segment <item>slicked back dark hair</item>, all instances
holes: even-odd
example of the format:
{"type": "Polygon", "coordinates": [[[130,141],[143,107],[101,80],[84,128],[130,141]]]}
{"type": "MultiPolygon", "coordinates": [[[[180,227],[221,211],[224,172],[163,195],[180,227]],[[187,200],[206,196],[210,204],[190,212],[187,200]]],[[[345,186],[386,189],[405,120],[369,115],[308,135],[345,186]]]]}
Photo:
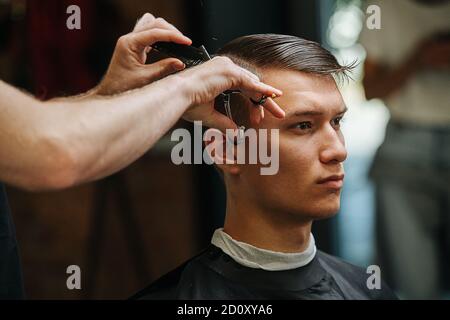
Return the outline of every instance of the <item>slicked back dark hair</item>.
{"type": "MultiPolygon", "coordinates": [[[[355,62],[348,65],[341,65],[333,55],[319,44],[315,42],[291,35],[271,34],[255,34],[240,37],[228,43],[217,52],[217,55],[227,56],[238,65],[247,69],[261,77],[264,69],[279,69],[297,71],[316,75],[333,76],[336,80],[348,79],[350,71],[353,69],[355,62]]],[[[237,120],[241,119],[243,123],[237,123],[246,125],[246,115],[242,114],[245,108],[237,107],[235,105],[243,103],[243,98],[239,95],[233,95],[232,100],[232,105],[233,115],[237,120]]]]}
{"type": "Polygon", "coordinates": [[[349,71],[353,68],[353,64],[345,66],[339,64],[336,58],[326,49],[316,42],[290,35],[272,34],[257,34],[240,37],[231,41],[219,50],[216,54],[230,57],[235,63],[256,70],[270,68],[277,68],[316,74],[343,76],[347,78],[349,71]]]}

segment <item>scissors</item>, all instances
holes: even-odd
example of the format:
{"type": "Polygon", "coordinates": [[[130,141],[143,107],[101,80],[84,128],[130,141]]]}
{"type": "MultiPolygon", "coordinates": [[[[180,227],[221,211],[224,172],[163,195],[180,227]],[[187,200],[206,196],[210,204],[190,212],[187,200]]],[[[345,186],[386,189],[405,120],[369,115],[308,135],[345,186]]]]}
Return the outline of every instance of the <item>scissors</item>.
{"type": "MultiPolygon", "coordinates": [[[[203,45],[197,48],[197,47],[185,45],[169,42],[157,42],[152,45],[152,48],[161,53],[168,56],[172,57],[177,58],[183,62],[187,68],[193,67],[209,60],[211,60],[211,56],[203,45]]],[[[241,93],[241,90],[227,90],[221,94],[224,102],[224,106],[228,117],[233,120],[232,117],[230,105],[230,94],[241,93]]],[[[256,100],[249,98],[252,103],[256,106],[263,105],[267,100],[267,96],[262,96],[261,100],[256,100]]]]}

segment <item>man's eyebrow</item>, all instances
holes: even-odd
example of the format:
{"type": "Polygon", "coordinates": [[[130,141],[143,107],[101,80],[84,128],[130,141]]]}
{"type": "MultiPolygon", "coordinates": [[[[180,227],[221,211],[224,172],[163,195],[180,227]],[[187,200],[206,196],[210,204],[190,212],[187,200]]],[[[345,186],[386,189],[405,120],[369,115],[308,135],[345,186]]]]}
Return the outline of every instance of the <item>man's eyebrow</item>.
{"type": "MultiPolygon", "coordinates": [[[[286,114],[286,118],[296,116],[298,117],[303,116],[321,116],[325,113],[323,112],[312,109],[310,110],[299,110],[291,112],[286,114]]],[[[345,107],[339,112],[336,114],[342,114],[346,112],[347,112],[348,109],[347,106],[343,106],[345,107]]]]}
{"type": "Polygon", "coordinates": [[[301,111],[295,111],[287,114],[286,117],[293,116],[319,116],[323,115],[323,113],[322,111],[312,110],[305,110],[301,111]]]}

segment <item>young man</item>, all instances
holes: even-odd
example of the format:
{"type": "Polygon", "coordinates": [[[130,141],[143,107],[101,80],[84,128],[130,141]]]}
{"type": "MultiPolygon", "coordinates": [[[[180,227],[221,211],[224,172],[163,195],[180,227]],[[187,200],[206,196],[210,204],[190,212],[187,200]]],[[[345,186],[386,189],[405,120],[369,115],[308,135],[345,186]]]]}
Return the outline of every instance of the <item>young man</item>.
{"type": "MultiPolygon", "coordinates": [[[[329,52],[316,43],[292,36],[268,34],[241,37],[226,45],[218,54],[230,57],[235,63],[252,71],[267,83],[281,89],[284,95],[276,100],[287,115],[283,120],[267,114],[262,120],[254,115],[262,112],[262,108],[235,94],[231,102],[237,124],[256,129],[276,129],[279,133],[279,169],[276,175],[260,175],[261,164],[217,164],[226,162],[228,156],[224,151],[222,160],[219,153],[212,154],[219,169],[223,174],[227,192],[227,211],[224,228],[216,231],[209,248],[177,269],[169,273],[134,297],[146,299],[391,299],[396,297],[382,281],[381,288],[370,290],[367,285],[368,275],[365,270],[349,264],[316,249],[311,230],[313,220],[331,217],[339,210],[341,190],[344,178],[343,163],[347,155],[340,124],[346,108],[333,76],[344,77],[351,67],[341,66],[329,52]]],[[[220,139],[207,142],[220,148],[220,139]]],[[[266,144],[271,145],[270,134],[266,144]]],[[[245,149],[250,149],[246,141],[245,149]]]]}

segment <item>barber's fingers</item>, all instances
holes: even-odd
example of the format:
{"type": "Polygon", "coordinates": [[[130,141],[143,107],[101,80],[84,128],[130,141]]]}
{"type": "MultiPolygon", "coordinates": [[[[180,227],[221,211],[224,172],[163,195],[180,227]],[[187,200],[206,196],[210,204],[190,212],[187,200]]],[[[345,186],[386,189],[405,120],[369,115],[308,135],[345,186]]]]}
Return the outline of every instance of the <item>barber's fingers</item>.
{"type": "Polygon", "coordinates": [[[249,113],[249,119],[251,124],[254,125],[258,125],[264,118],[264,108],[261,106],[252,106],[249,113]]]}
{"type": "Polygon", "coordinates": [[[265,114],[265,110],[267,110],[273,114],[275,116],[279,118],[284,118],[285,114],[284,110],[279,110],[280,107],[275,103],[275,101],[270,98],[267,98],[266,102],[262,105],[254,105],[250,107],[250,122],[253,124],[259,124],[264,118],[265,114]]]}
{"type": "Polygon", "coordinates": [[[153,25],[153,23],[156,19],[153,15],[149,13],[145,13],[137,22],[134,28],[133,32],[139,32],[149,28],[153,25]]]}
{"type": "Polygon", "coordinates": [[[139,20],[134,29],[133,32],[139,32],[154,28],[164,29],[176,31],[180,33],[181,35],[181,32],[173,25],[168,22],[163,18],[156,18],[150,14],[148,14],[149,16],[146,14],[139,20]]]}
{"type": "MultiPolygon", "coordinates": [[[[160,29],[172,30],[182,35],[182,33],[174,26],[162,18],[156,18],[152,15],[150,13],[146,13],[137,23],[132,33],[137,33],[148,30],[157,28],[160,29]]],[[[145,60],[147,55],[151,50],[151,46],[146,46],[142,52],[143,56],[142,56],[141,60],[145,60]]]]}
{"type": "MultiPolygon", "coordinates": [[[[273,99],[282,95],[282,91],[260,81],[259,77],[251,72],[234,64],[230,59],[222,57],[218,57],[213,59],[221,59],[220,61],[226,70],[226,76],[231,77],[235,87],[230,89],[239,89],[242,94],[248,98],[251,98],[255,101],[259,101],[263,96],[265,99],[265,103],[261,105],[276,117],[281,118],[285,117],[285,113],[281,108],[273,99]]],[[[264,117],[263,110],[259,110],[262,118],[264,117]]]]}
{"type": "Polygon", "coordinates": [[[161,18],[157,18],[153,23],[153,25],[154,27],[163,29],[172,30],[179,32],[181,35],[181,31],[180,31],[174,26],[165,20],[166,19],[161,18]]]}
{"type": "Polygon", "coordinates": [[[202,121],[204,125],[211,128],[215,128],[225,133],[227,128],[228,129],[236,129],[238,128],[234,121],[233,122],[230,118],[223,114],[215,110],[213,110],[208,116],[203,117],[202,121]]]}
{"type": "Polygon", "coordinates": [[[285,114],[284,110],[282,110],[276,102],[271,98],[267,98],[266,102],[262,105],[252,105],[250,111],[250,119],[251,123],[258,124],[264,119],[265,115],[265,110],[267,110],[273,115],[278,118],[284,118],[285,114]]]}
{"type": "MultiPolygon", "coordinates": [[[[183,34],[174,26],[162,18],[156,18],[153,22],[149,27],[150,28],[155,28],[162,29],[171,30],[178,33],[179,35],[183,36],[183,34]]],[[[152,48],[150,47],[146,47],[146,53],[148,53],[150,52],[152,48]]]]}
{"type": "MultiPolygon", "coordinates": [[[[249,119],[251,124],[258,125],[264,118],[264,109],[262,105],[254,105],[250,110],[249,115],[249,119]]],[[[260,81],[260,78],[256,75],[248,70],[244,68],[243,67],[243,71],[249,75],[250,77],[256,81],[260,81]]],[[[247,94],[248,99],[252,98],[254,101],[258,101],[261,97],[260,93],[258,98],[257,98],[254,92],[247,92],[243,95],[247,94]]]]}
{"type": "Polygon", "coordinates": [[[171,30],[176,32],[182,35],[181,31],[180,31],[174,26],[162,18],[156,18],[152,15],[150,13],[146,13],[138,22],[135,27],[133,31],[133,33],[137,33],[148,30],[153,29],[160,29],[171,30]]]}
{"type": "Polygon", "coordinates": [[[129,45],[132,50],[140,51],[145,49],[148,46],[150,46],[156,42],[162,41],[167,42],[172,42],[180,44],[191,45],[192,41],[187,37],[183,35],[179,32],[174,30],[169,30],[157,28],[146,30],[136,33],[131,33],[126,36],[124,36],[122,41],[125,42],[125,45],[129,45]]]}
{"type": "MultiPolygon", "coordinates": [[[[264,107],[268,111],[272,113],[275,117],[279,118],[283,118],[285,116],[285,112],[283,110],[273,99],[268,97],[277,97],[282,95],[281,91],[271,86],[264,83],[253,80],[249,80],[248,78],[243,80],[241,84],[240,89],[243,95],[256,101],[260,100],[262,96],[267,97],[265,103],[260,106],[264,107]]],[[[263,111],[260,110],[262,117],[264,116],[263,111]]],[[[260,108],[257,105],[255,109],[260,108]]]]}
{"type": "MultiPolygon", "coordinates": [[[[262,94],[259,92],[251,91],[247,90],[243,90],[242,93],[250,99],[250,98],[254,101],[259,101],[264,97],[265,102],[260,105],[255,105],[253,112],[252,111],[253,116],[259,115],[261,121],[264,117],[264,109],[266,109],[274,115],[275,117],[282,118],[285,116],[285,113],[272,98],[274,98],[282,94],[282,92],[278,90],[279,91],[271,94],[272,95],[262,94]]],[[[242,68],[243,71],[252,79],[257,82],[261,82],[260,81],[259,77],[254,74],[246,69],[242,68]]]]}
{"type": "Polygon", "coordinates": [[[183,70],[185,66],[183,62],[175,58],[167,58],[151,64],[145,66],[146,76],[153,81],[163,78],[175,72],[183,70]]]}
{"type": "Polygon", "coordinates": [[[237,89],[241,90],[242,94],[246,95],[248,97],[258,97],[258,101],[262,96],[271,97],[275,97],[283,95],[281,91],[267,84],[255,80],[246,75],[238,76],[238,82],[236,87],[230,89],[237,89]]]}
{"type": "Polygon", "coordinates": [[[261,82],[258,76],[246,69],[238,67],[240,72],[244,74],[244,78],[248,77],[252,81],[259,84],[263,84],[268,91],[263,92],[256,90],[252,90],[248,88],[240,88],[242,94],[246,96],[250,99],[251,98],[255,101],[260,101],[261,98],[265,97],[265,102],[259,106],[255,106],[255,107],[250,114],[258,124],[264,117],[264,109],[266,109],[273,114],[276,118],[282,118],[285,116],[285,112],[278,105],[273,99],[283,94],[281,91],[272,87],[261,82]]]}
{"type": "Polygon", "coordinates": [[[255,81],[260,81],[260,78],[255,74],[244,68],[241,68],[242,73],[243,72],[255,81]]]}

